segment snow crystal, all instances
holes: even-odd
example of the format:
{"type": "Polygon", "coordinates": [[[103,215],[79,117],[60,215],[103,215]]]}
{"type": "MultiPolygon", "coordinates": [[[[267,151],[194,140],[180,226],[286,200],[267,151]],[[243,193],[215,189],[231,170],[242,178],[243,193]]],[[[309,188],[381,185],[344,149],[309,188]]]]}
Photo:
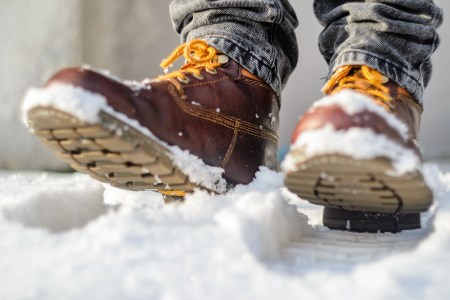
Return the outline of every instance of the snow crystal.
{"type": "Polygon", "coordinates": [[[148,86],[146,85],[142,82],[140,82],[132,80],[126,80],[122,82],[122,83],[128,86],[133,92],[133,93],[137,95],[142,89],[146,89],[151,86],[148,86]]]}
{"type": "Polygon", "coordinates": [[[153,183],[156,185],[162,183],[162,182],[159,176],[158,175],[154,175],[155,182],[153,183]]]}
{"type": "Polygon", "coordinates": [[[146,78],[148,79],[144,79],[142,82],[142,84],[143,84],[145,85],[147,89],[149,89],[152,87],[148,85],[152,82],[152,79],[146,78]]]}
{"type": "Polygon", "coordinates": [[[282,164],[282,168],[286,171],[294,171],[298,169],[299,165],[299,161],[315,156],[334,153],[346,155],[358,159],[370,159],[378,157],[388,157],[392,161],[394,169],[399,175],[419,168],[421,164],[418,156],[411,150],[403,147],[383,136],[375,133],[371,129],[363,128],[351,128],[345,131],[337,130],[330,124],[319,129],[302,132],[291,147],[291,151],[301,149],[303,155],[300,157],[294,154],[288,154],[282,164]]]}
{"type": "Polygon", "coordinates": [[[92,66],[88,64],[83,64],[81,67],[82,70],[92,70],[92,66]]]}

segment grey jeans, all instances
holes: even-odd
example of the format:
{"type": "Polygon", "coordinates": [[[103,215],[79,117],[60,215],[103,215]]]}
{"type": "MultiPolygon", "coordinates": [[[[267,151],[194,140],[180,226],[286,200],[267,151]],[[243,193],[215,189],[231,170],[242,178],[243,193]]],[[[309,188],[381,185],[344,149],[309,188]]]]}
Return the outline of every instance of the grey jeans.
{"type": "MultiPolygon", "coordinates": [[[[329,77],[338,67],[345,65],[367,65],[376,69],[407,89],[421,103],[423,92],[429,81],[431,74],[431,66],[430,57],[440,43],[436,28],[442,23],[442,11],[430,0],[367,0],[363,1],[333,0],[314,0],[314,14],[325,28],[319,36],[319,49],[330,67],[329,77]]],[[[198,38],[204,39],[213,46],[227,54],[251,72],[268,82],[279,96],[290,75],[296,66],[298,58],[298,48],[294,30],[299,25],[296,15],[288,0],[172,0],[170,7],[171,17],[176,31],[180,34],[183,42],[198,38]]]]}

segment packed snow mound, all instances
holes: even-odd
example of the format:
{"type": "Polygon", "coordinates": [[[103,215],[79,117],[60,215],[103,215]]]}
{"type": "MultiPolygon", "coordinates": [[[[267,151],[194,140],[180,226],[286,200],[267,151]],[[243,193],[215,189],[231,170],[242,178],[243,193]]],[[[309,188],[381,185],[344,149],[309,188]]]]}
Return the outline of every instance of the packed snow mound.
{"type": "Polygon", "coordinates": [[[102,108],[107,107],[107,101],[103,96],[72,85],[62,84],[54,84],[46,88],[30,88],[25,95],[22,106],[22,110],[24,122],[26,123],[27,115],[28,111],[38,106],[51,107],[58,109],[71,114],[78,118],[81,121],[92,123],[96,123],[100,121],[99,114],[102,108]]]}
{"type": "Polygon", "coordinates": [[[267,169],[260,170],[254,182],[246,186],[239,186],[225,195],[213,195],[199,190],[187,197],[185,203],[164,204],[161,195],[151,192],[130,192],[106,187],[84,175],[40,173],[0,173],[0,287],[0,299],[294,299],[350,299],[446,299],[450,292],[450,285],[446,273],[450,266],[450,176],[428,166],[427,176],[436,196],[436,208],[424,215],[424,229],[396,234],[360,234],[327,230],[320,223],[321,208],[308,204],[282,188],[282,176],[267,169]]]}
{"type": "Polygon", "coordinates": [[[313,103],[312,110],[322,107],[337,105],[349,115],[354,115],[366,111],[372,112],[383,118],[390,126],[394,128],[406,139],[408,132],[406,125],[404,124],[381,106],[376,104],[370,97],[358,92],[348,89],[335,94],[326,96],[319,100],[313,103]]]}
{"type": "Polygon", "coordinates": [[[306,158],[336,153],[363,160],[381,157],[388,157],[392,163],[394,174],[402,174],[419,169],[421,166],[421,160],[413,150],[405,148],[389,139],[385,136],[374,133],[371,129],[354,127],[344,131],[335,129],[331,124],[329,124],[319,129],[306,131],[301,134],[291,146],[291,150],[301,149],[303,155],[292,154],[288,154],[282,164],[283,171],[297,171],[300,164],[306,158]]]}

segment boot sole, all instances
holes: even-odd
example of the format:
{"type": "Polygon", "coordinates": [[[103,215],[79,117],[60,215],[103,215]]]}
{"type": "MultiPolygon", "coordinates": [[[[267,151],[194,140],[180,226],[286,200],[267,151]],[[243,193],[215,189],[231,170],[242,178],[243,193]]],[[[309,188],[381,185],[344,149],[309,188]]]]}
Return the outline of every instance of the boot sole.
{"type": "Polygon", "coordinates": [[[205,188],[197,185],[189,180],[189,177],[173,164],[169,150],[161,144],[133,128],[122,121],[105,112],[100,112],[99,116],[101,121],[97,124],[84,123],[71,114],[50,107],[37,107],[29,111],[28,118],[33,133],[38,136],[42,143],[52,150],[56,156],[69,163],[71,167],[83,173],[89,174],[93,178],[121,189],[137,191],[148,190],[155,190],[176,199],[193,190],[194,187],[205,188]]]}
{"type": "MultiPolygon", "coordinates": [[[[286,187],[301,198],[315,204],[324,206],[328,208],[341,210],[347,221],[352,219],[346,211],[355,212],[353,220],[361,219],[359,212],[369,212],[391,214],[392,219],[398,218],[399,214],[417,214],[428,210],[432,202],[432,192],[426,184],[421,173],[417,171],[408,173],[398,176],[390,176],[394,170],[388,158],[377,158],[369,160],[361,160],[338,154],[331,154],[311,158],[301,163],[298,170],[287,174],[285,178],[286,187]]],[[[338,220],[339,227],[331,221],[333,217],[324,217],[324,225],[333,228],[348,229],[348,224],[343,225],[338,220]]]]}

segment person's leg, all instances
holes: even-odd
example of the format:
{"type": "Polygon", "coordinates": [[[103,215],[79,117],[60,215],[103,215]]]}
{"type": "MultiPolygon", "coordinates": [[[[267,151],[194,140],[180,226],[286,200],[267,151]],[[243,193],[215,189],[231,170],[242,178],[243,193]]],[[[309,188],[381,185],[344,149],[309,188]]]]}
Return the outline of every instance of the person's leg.
{"type": "Polygon", "coordinates": [[[334,1],[316,0],[314,4],[315,13],[325,28],[320,36],[319,47],[331,69],[323,91],[327,96],[318,102],[301,118],[294,131],[291,148],[283,164],[288,189],[310,202],[325,206],[323,221],[327,227],[360,231],[389,231],[393,232],[420,227],[420,212],[426,211],[432,203],[432,191],[427,185],[422,172],[421,155],[417,142],[422,106],[423,89],[428,84],[431,73],[430,57],[438,45],[436,29],[442,21],[442,12],[431,1],[423,0],[334,1]]]}
{"type": "Polygon", "coordinates": [[[367,1],[346,1],[314,0],[314,11],[318,19],[325,28],[319,37],[319,48],[324,58],[330,66],[330,76],[339,68],[346,65],[367,65],[384,74],[404,88],[418,101],[422,102],[423,91],[430,79],[431,71],[430,55],[438,48],[439,39],[436,29],[442,22],[442,11],[430,0],[389,0],[367,1]]]}
{"type": "Polygon", "coordinates": [[[183,42],[198,39],[206,40],[212,46],[228,55],[249,71],[267,82],[274,90],[278,96],[297,63],[298,57],[298,48],[294,30],[298,25],[297,16],[287,0],[173,0],[170,6],[170,11],[175,30],[180,34],[183,42]]]}

